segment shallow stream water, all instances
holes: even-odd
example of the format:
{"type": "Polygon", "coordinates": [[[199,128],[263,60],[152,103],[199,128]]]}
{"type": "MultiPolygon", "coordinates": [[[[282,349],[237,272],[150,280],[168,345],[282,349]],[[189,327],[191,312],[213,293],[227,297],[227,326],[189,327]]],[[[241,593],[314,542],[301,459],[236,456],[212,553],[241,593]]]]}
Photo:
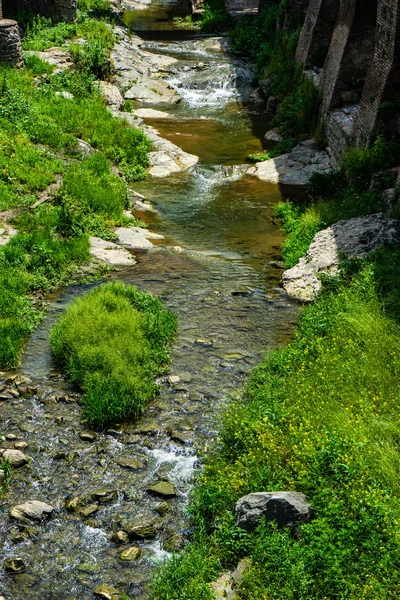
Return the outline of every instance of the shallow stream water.
{"type": "MultiPolygon", "coordinates": [[[[174,386],[162,377],[160,393],[137,422],[118,425],[87,443],[78,436],[86,428],[80,420],[79,395],[52,367],[48,336],[51,325],[72,299],[88,290],[91,286],[75,285],[49,299],[48,316],[29,341],[19,371],[33,379],[39,393],[25,399],[17,398],[1,403],[1,435],[14,434],[29,444],[25,452],[32,459],[29,465],[14,472],[10,491],[0,504],[0,542],[3,547],[2,560],[19,556],[27,564],[24,574],[7,575],[0,564],[0,593],[8,600],[92,600],[94,587],[101,583],[109,584],[133,598],[142,600],[148,596],[148,583],[157,565],[189,537],[189,523],[185,510],[194,475],[201,467],[202,455],[217,434],[220,417],[231,396],[241,391],[247,374],[270,349],[282,346],[290,339],[298,308],[279,290],[281,236],[272,218],[274,204],[282,198],[279,188],[242,175],[240,167],[250,152],[260,151],[265,130],[263,115],[242,103],[251,83],[251,73],[247,64],[206,49],[206,40],[192,33],[192,39],[174,39],[174,27],[155,24],[160,5],[151,7],[146,14],[131,14],[126,21],[147,32],[144,47],[179,58],[179,65],[168,79],[180,92],[183,100],[169,111],[174,118],[150,122],[164,136],[201,159],[193,170],[158,180],[151,179],[134,187],[151,201],[158,212],[141,215],[151,229],[166,236],[154,249],[137,256],[137,265],[116,272],[113,277],[161,296],[167,307],[177,312],[179,323],[178,336],[174,344],[170,373],[181,378],[174,386]],[[53,519],[36,526],[19,526],[8,517],[10,507],[28,500],[42,500],[56,507],[53,519]],[[143,524],[149,527],[144,538],[119,547],[108,539],[114,531],[143,524]],[[175,484],[177,495],[160,508],[161,499],[150,495],[146,487],[161,480],[175,484]],[[99,508],[87,517],[65,510],[65,501],[78,496],[88,505],[96,504],[99,508]],[[138,561],[124,563],[118,558],[121,551],[134,544],[143,551],[138,561]],[[138,459],[142,468],[130,470],[119,464],[128,458],[138,459]]],[[[161,15],[159,24],[171,23],[161,15]]],[[[169,3],[166,11],[170,20],[172,8],[169,3]]]]}

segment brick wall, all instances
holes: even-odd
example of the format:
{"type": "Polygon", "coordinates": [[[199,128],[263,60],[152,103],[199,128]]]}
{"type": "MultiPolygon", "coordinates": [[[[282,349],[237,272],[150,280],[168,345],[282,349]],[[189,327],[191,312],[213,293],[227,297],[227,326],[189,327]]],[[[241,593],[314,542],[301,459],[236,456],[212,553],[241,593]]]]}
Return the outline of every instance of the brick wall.
{"type": "Polygon", "coordinates": [[[20,10],[29,10],[35,14],[40,14],[52,19],[55,22],[61,21],[70,22],[74,21],[76,17],[77,7],[77,0],[3,0],[3,11],[5,17],[15,17],[17,12],[20,10]]]}

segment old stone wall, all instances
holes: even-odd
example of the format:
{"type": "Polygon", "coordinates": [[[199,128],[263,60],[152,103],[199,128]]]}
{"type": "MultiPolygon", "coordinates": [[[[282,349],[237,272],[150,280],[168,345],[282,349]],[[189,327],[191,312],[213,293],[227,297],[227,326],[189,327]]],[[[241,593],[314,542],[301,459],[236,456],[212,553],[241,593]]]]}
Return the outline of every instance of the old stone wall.
{"type": "Polygon", "coordinates": [[[2,19],[0,22],[0,61],[16,67],[22,66],[23,62],[23,55],[18,23],[12,20],[2,19]]]}
{"type": "Polygon", "coordinates": [[[68,22],[72,22],[75,20],[77,12],[77,0],[3,0],[3,11],[5,17],[15,17],[20,10],[25,10],[30,11],[35,14],[39,14],[52,19],[55,22],[61,21],[68,22]]]}

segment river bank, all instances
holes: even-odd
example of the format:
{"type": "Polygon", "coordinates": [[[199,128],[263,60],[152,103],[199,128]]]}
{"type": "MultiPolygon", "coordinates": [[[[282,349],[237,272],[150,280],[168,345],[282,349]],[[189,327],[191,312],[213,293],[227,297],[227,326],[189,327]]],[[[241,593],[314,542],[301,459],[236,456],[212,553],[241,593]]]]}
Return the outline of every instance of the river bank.
{"type": "MultiPolygon", "coordinates": [[[[180,69],[167,75],[183,99],[167,109],[176,117],[153,122],[161,136],[200,158],[201,164],[181,172],[131,185],[150,200],[157,212],[140,211],[135,215],[146,221],[150,230],[163,237],[154,246],[134,253],[136,262],[115,273],[112,277],[159,295],[179,319],[178,337],[173,349],[171,373],[160,380],[160,394],[139,421],[117,425],[106,432],[90,432],[81,420],[80,395],[54,370],[48,340],[50,328],[69,302],[97,284],[78,284],[46,297],[47,317],[28,340],[18,372],[5,374],[1,400],[3,449],[22,449],[29,462],[15,468],[9,492],[1,501],[1,531],[5,562],[20,558],[23,564],[10,562],[1,572],[0,589],[7,600],[21,600],[26,597],[64,599],[68,597],[90,600],[99,585],[119,590],[120,597],[146,598],[156,563],[185,544],[191,529],[185,508],[195,472],[201,469],[201,455],[217,435],[221,410],[242,385],[249,370],[261,360],[266,348],[281,346],[290,339],[298,307],[284,296],[278,286],[282,269],[279,260],[282,237],[272,219],[274,205],[282,198],[279,188],[242,175],[247,154],[262,150],[261,135],[253,132],[257,118],[242,105],[241,96],[251,77],[245,65],[207,46],[208,41],[199,39],[163,43],[163,53],[180,62],[180,69]],[[51,519],[29,523],[9,516],[11,507],[38,500],[53,508],[51,519]],[[141,550],[128,561],[119,556],[133,545],[141,550]]],[[[134,111],[145,107],[139,103],[126,114],[136,123],[134,111]]],[[[69,98],[61,96],[56,110],[68,105],[69,98]]],[[[84,128],[83,142],[92,146],[90,133],[84,128]]],[[[92,99],[83,101],[79,110],[89,110],[92,99]]],[[[125,227],[129,224],[115,220],[111,224],[125,227]]],[[[154,40],[153,56],[161,41],[154,40]]],[[[123,173],[126,163],[116,164],[123,173]]]]}

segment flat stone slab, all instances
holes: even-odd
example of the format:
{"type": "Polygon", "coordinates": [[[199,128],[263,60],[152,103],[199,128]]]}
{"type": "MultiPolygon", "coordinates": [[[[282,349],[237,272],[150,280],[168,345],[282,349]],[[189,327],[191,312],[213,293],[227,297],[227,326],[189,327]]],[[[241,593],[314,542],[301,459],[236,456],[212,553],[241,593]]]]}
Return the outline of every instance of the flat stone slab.
{"type": "Polygon", "coordinates": [[[309,185],[311,175],[316,172],[323,173],[330,171],[332,167],[329,156],[325,150],[319,150],[316,144],[313,140],[308,140],[297,145],[291,152],[269,160],[257,163],[248,169],[247,174],[252,175],[265,182],[295,186],[304,186],[309,185]]]}
{"type": "Polygon", "coordinates": [[[317,233],[313,239],[305,256],[300,259],[297,265],[283,273],[282,284],[287,294],[292,297],[304,302],[309,302],[315,299],[322,286],[319,276],[321,273],[335,275],[339,272],[339,268],[341,257],[350,258],[362,258],[381,247],[384,243],[398,241],[398,220],[388,218],[383,212],[368,216],[340,221],[328,228],[317,233]]]}
{"type": "Polygon", "coordinates": [[[180,97],[176,90],[169,85],[165,81],[155,79],[145,76],[143,76],[125,93],[124,98],[150,104],[162,104],[166,103],[170,104],[174,104],[180,101],[180,97]]]}
{"type": "Polygon", "coordinates": [[[164,236],[153,233],[146,229],[138,227],[120,227],[115,230],[118,237],[118,242],[125,247],[134,250],[146,250],[152,247],[153,243],[149,240],[164,239],[164,236]]]}
{"type": "Polygon", "coordinates": [[[167,112],[162,111],[149,108],[141,108],[143,109],[139,109],[132,111],[133,114],[141,118],[146,119],[165,119],[174,118],[172,117],[174,116],[167,112]]]}
{"type": "Polygon", "coordinates": [[[40,501],[28,501],[20,505],[13,507],[10,511],[10,517],[20,520],[24,521],[29,520],[40,521],[47,517],[51,516],[54,510],[54,508],[50,505],[40,501]]]}
{"type": "Polygon", "coordinates": [[[91,254],[95,259],[113,266],[128,266],[136,264],[135,258],[124,248],[112,242],[103,240],[100,238],[94,237],[90,237],[90,250],[91,254]]]}

